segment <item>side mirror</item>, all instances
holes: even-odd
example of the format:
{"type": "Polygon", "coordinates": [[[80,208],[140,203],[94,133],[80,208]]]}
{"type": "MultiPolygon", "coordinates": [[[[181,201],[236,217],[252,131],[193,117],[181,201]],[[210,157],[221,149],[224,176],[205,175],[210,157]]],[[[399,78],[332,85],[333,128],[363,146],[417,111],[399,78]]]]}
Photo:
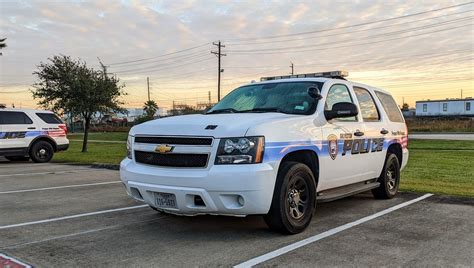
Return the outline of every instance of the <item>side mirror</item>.
{"type": "Polygon", "coordinates": [[[321,96],[320,91],[317,87],[311,87],[309,88],[308,89],[308,95],[313,98],[313,99],[318,100],[322,98],[322,94],[321,96]]]}
{"type": "Polygon", "coordinates": [[[358,114],[358,110],[356,105],[352,103],[346,102],[338,102],[340,103],[335,103],[332,108],[332,110],[325,110],[324,113],[327,120],[330,120],[336,118],[344,118],[356,116],[358,114]]]}

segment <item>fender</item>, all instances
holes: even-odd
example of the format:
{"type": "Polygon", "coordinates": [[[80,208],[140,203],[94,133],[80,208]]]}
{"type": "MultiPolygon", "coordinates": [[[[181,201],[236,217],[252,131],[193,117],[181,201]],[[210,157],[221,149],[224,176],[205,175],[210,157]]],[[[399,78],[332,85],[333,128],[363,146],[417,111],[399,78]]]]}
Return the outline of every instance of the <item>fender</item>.
{"type": "Polygon", "coordinates": [[[28,153],[30,150],[32,145],[37,141],[43,139],[41,140],[46,140],[50,142],[53,146],[54,152],[58,151],[57,150],[57,144],[54,139],[46,135],[40,135],[36,137],[30,142],[30,143],[28,147],[28,153]]]}

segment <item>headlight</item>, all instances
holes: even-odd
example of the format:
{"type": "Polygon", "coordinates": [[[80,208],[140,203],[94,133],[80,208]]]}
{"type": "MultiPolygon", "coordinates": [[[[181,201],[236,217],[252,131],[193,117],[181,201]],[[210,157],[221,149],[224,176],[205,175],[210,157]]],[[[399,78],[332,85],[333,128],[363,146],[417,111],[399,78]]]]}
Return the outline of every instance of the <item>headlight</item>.
{"type": "Polygon", "coordinates": [[[132,150],[133,136],[129,135],[127,141],[126,149],[127,151],[127,158],[132,159],[132,150]]]}
{"type": "Polygon", "coordinates": [[[220,141],[215,162],[215,164],[244,164],[261,163],[263,159],[264,147],[264,137],[243,137],[239,138],[222,138],[220,141]]]}

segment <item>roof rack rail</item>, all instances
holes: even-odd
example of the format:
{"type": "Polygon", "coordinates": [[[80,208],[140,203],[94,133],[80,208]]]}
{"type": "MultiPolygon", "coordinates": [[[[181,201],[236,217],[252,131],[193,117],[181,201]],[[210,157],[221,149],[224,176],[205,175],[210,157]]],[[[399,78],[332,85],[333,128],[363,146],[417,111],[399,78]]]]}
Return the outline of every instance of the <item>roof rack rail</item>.
{"type": "Polygon", "coordinates": [[[303,78],[322,77],[326,78],[343,79],[345,80],[344,76],[345,78],[349,75],[347,71],[343,71],[341,70],[339,71],[320,72],[316,73],[301,74],[293,75],[278,76],[268,77],[262,77],[261,76],[260,81],[266,81],[282,79],[295,78],[303,78]]]}

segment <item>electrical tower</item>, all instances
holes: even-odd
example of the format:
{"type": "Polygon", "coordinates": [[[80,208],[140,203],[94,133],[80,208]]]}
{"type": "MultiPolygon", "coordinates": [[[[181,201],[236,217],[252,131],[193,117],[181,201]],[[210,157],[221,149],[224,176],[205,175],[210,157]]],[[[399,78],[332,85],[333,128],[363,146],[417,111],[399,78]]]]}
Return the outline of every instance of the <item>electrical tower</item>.
{"type": "Polygon", "coordinates": [[[211,51],[211,53],[216,55],[218,58],[218,96],[218,101],[220,101],[220,95],[221,76],[221,72],[223,72],[225,70],[221,68],[221,57],[226,56],[226,54],[224,54],[221,52],[221,48],[225,47],[225,45],[222,45],[220,40],[217,42],[213,42],[213,45],[217,46],[217,51],[211,51]]]}

